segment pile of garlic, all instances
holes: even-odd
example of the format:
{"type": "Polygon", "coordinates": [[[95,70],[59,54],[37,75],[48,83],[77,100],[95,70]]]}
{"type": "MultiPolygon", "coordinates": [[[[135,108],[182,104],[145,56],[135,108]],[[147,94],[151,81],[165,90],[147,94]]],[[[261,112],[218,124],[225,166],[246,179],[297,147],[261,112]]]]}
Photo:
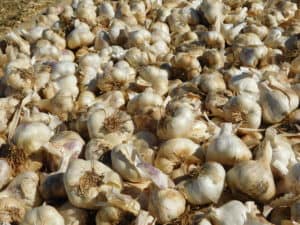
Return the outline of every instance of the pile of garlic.
{"type": "Polygon", "coordinates": [[[300,224],[300,111],[299,107],[300,87],[300,6],[297,0],[126,0],[119,1],[74,0],[71,4],[62,4],[49,8],[35,19],[32,27],[18,29],[7,34],[0,44],[0,178],[0,224],[40,225],[105,225],[122,224],[143,225],[166,224],[229,225],[283,225],[300,224]]]}

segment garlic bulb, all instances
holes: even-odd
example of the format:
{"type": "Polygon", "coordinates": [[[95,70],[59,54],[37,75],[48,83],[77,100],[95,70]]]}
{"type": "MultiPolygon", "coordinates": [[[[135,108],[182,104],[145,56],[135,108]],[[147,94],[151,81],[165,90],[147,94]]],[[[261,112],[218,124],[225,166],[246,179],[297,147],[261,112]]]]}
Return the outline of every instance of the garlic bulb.
{"type": "Polygon", "coordinates": [[[295,92],[291,88],[287,87],[280,83],[274,78],[270,77],[270,81],[262,82],[260,92],[261,93],[260,100],[263,112],[263,118],[265,122],[270,123],[276,123],[281,121],[291,112],[298,107],[299,103],[299,98],[295,92]]]}
{"type": "Polygon", "coordinates": [[[175,174],[185,175],[187,173],[190,166],[198,164],[204,161],[204,156],[200,146],[192,141],[186,138],[175,138],[167,141],[163,143],[160,147],[155,160],[155,166],[171,176],[173,178],[179,176],[175,174]]]}
{"type": "Polygon", "coordinates": [[[272,149],[272,158],[271,165],[272,171],[275,177],[278,176],[283,176],[287,174],[290,167],[291,167],[296,163],[296,159],[294,151],[291,145],[287,139],[279,134],[277,134],[276,130],[271,127],[266,130],[266,136],[270,141],[272,149]]]}
{"type": "Polygon", "coordinates": [[[49,162],[48,167],[51,171],[54,171],[65,172],[67,168],[70,161],[70,160],[78,158],[85,143],[83,139],[75,132],[71,131],[62,131],[51,137],[51,138],[48,143],[44,144],[43,147],[44,152],[46,153],[45,156],[49,162]]]}
{"type": "Polygon", "coordinates": [[[80,159],[78,159],[71,162],[64,176],[64,183],[70,203],[73,205],[80,208],[92,209],[96,209],[100,206],[97,206],[98,201],[101,201],[99,194],[106,191],[111,187],[121,190],[122,188],[122,183],[121,179],[118,174],[113,171],[108,167],[101,163],[97,161],[87,161],[80,159]]]}
{"type": "Polygon", "coordinates": [[[0,206],[0,221],[5,224],[5,223],[10,224],[17,223],[19,224],[22,220],[26,212],[26,207],[23,202],[20,201],[14,198],[6,197],[2,198],[1,197],[0,206]]]}
{"type": "Polygon", "coordinates": [[[125,111],[117,110],[107,108],[103,108],[91,113],[88,117],[87,125],[90,137],[93,138],[104,138],[111,141],[113,143],[117,144],[123,141],[128,139],[133,133],[134,129],[134,125],[132,120],[130,116],[125,111]]]}
{"type": "Polygon", "coordinates": [[[247,219],[247,209],[242,202],[236,200],[232,200],[218,208],[213,208],[209,215],[214,225],[244,225],[247,219]]]}
{"type": "Polygon", "coordinates": [[[220,26],[223,21],[223,5],[221,1],[217,0],[211,0],[213,1],[207,0],[203,0],[201,5],[200,6],[201,11],[204,15],[209,24],[213,25],[213,30],[219,31],[220,30],[220,26]]]}
{"type": "Polygon", "coordinates": [[[83,225],[87,225],[88,223],[88,214],[85,210],[77,208],[73,206],[68,202],[65,203],[57,209],[60,215],[64,218],[65,224],[66,225],[76,225],[74,224],[83,225]]]}
{"type": "Polygon", "coordinates": [[[173,184],[166,174],[163,173],[158,169],[152,166],[151,164],[144,162],[137,152],[131,144],[121,144],[112,149],[111,154],[112,168],[118,172],[123,178],[132,182],[141,183],[151,180],[154,184],[160,188],[166,188],[173,185],[173,184]]]}
{"type": "Polygon", "coordinates": [[[155,217],[156,217],[158,222],[161,223],[166,223],[172,221],[172,220],[177,218],[184,213],[186,201],[182,194],[174,189],[168,189],[170,188],[166,189],[157,189],[153,190],[150,194],[149,201],[149,212],[155,217]]]}
{"type": "Polygon", "coordinates": [[[49,225],[65,225],[64,219],[58,212],[54,207],[46,205],[42,205],[44,206],[37,207],[32,209],[27,212],[26,213],[24,218],[22,222],[21,221],[21,225],[42,225],[40,224],[49,225]]]}
{"type": "Polygon", "coordinates": [[[142,68],[139,72],[139,78],[141,78],[142,79],[141,84],[147,86],[147,83],[149,83],[155,92],[156,92],[160,95],[164,95],[168,90],[168,73],[167,71],[157,67],[153,66],[147,66],[142,68]]]}
{"type": "Polygon", "coordinates": [[[191,178],[188,178],[181,182],[177,185],[178,189],[182,192],[189,203],[198,205],[202,205],[213,202],[213,203],[217,203],[222,193],[224,186],[225,176],[225,172],[224,168],[220,164],[213,162],[208,162],[204,164],[198,169],[198,168],[191,171],[191,178]]]}
{"type": "Polygon", "coordinates": [[[4,197],[14,198],[23,203],[27,206],[29,207],[33,207],[38,205],[42,202],[41,201],[38,190],[39,179],[38,175],[34,172],[28,171],[30,172],[24,172],[15,177],[4,190],[0,192],[0,198],[6,198],[4,197]]]}
{"type": "Polygon", "coordinates": [[[237,164],[231,169],[227,173],[227,181],[228,185],[233,192],[238,191],[252,198],[261,202],[267,201],[274,197],[276,189],[273,176],[271,171],[270,164],[272,157],[272,150],[271,145],[269,140],[264,140],[260,148],[260,155],[257,156],[258,160],[251,160],[243,162],[237,164]],[[254,172],[256,174],[260,174],[260,176],[253,176],[254,172]]]}
{"type": "Polygon", "coordinates": [[[11,180],[12,172],[12,170],[8,162],[4,159],[0,159],[0,175],[1,179],[0,184],[0,190],[11,180]]]}
{"type": "Polygon", "coordinates": [[[239,162],[246,161],[252,158],[252,154],[244,142],[235,135],[233,133],[232,123],[224,123],[218,135],[212,139],[208,146],[206,154],[206,159],[209,161],[215,161],[220,163],[224,165],[234,165],[239,162]]]}
{"type": "Polygon", "coordinates": [[[240,126],[242,127],[249,128],[259,128],[261,124],[262,112],[262,110],[259,104],[251,98],[250,98],[246,95],[240,95],[232,97],[223,107],[224,111],[224,116],[227,121],[236,122],[234,123],[240,122],[240,126]]]}
{"type": "Polygon", "coordinates": [[[86,144],[84,154],[86,160],[98,160],[102,158],[105,154],[115,147],[115,144],[112,143],[104,138],[93,138],[86,144]]]}
{"type": "Polygon", "coordinates": [[[86,24],[82,22],[76,21],[75,24],[75,28],[72,32],[68,34],[67,39],[67,46],[71,49],[75,49],[79,47],[91,45],[93,43],[94,39],[94,34],[89,30],[89,26],[86,24]]]}
{"type": "Polygon", "coordinates": [[[162,116],[163,98],[151,89],[146,89],[145,91],[139,94],[138,94],[128,101],[127,108],[127,112],[131,114],[133,118],[136,128],[136,129],[140,130],[147,129],[154,130],[156,129],[156,125],[162,116]]]}
{"type": "Polygon", "coordinates": [[[137,152],[132,145],[128,144],[121,144],[112,149],[111,154],[112,164],[112,168],[119,173],[122,177],[123,178],[132,182],[137,182],[139,183],[147,180],[145,176],[143,176],[143,175],[137,166],[137,164],[136,160],[141,160],[137,152]],[[138,158],[140,159],[135,159],[138,158]]]}
{"type": "Polygon", "coordinates": [[[37,152],[43,144],[47,143],[53,134],[49,127],[44,124],[44,123],[37,122],[33,122],[31,123],[23,123],[18,126],[13,137],[13,140],[17,147],[18,148],[23,150],[26,155],[30,155],[33,153],[37,152]]]}
{"type": "Polygon", "coordinates": [[[95,221],[96,219],[96,225],[108,225],[116,223],[119,223],[122,218],[122,210],[119,209],[115,207],[109,206],[105,206],[98,210],[98,211],[96,215],[95,221]]]}

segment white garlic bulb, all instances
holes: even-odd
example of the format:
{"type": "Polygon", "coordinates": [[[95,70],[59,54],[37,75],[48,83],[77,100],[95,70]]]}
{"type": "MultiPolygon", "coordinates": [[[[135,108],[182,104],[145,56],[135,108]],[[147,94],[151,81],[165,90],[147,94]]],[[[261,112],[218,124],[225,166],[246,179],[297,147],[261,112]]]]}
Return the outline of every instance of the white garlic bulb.
{"type": "Polygon", "coordinates": [[[260,95],[260,102],[262,107],[263,113],[263,118],[265,122],[270,123],[276,123],[281,121],[291,112],[298,107],[299,103],[299,98],[292,88],[287,87],[280,83],[273,77],[269,77],[269,80],[261,83],[260,95]]]}
{"type": "Polygon", "coordinates": [[[215,225],[244,225],[247,219],[247,209],[242,202],[236,200],[232,200],[218,208],[213,208],[209,215],[209,216],[215,225]]]}
{"type": "Polygon", "coordinates": [[[46,205],[42,205],[44,206],[37,207],[30,210],[26,213],[22,222],[21,221],[21,225],[42,225],[40,224],[49,225],[65,225],[64,219],[54,207],[46,205]]]}
{"type": "Polygon", "coordinates": [[[41,146],[48,142],[53,134],[53,131],[47,126],[43,123],[39,122],[32,122],[30,123],[21,123],[16,129],[13,139],[14,142],[18,148],[23,150],[26,155],[29,155],[39,150],[41,146]]]}
{"type": "Polygon", "coordinates": [[[218,135],[212,139],[208,147],[206,154],[206,159],[209,161],[215,161],[220,163],[224,165],[233,165],[240,162],[248,160],[252,158],[252,154],[244,142],[233,133],[232,123],[224,123],[218,135]]]}
{"type": "Polygon", "coordinates": [[[202,205],[213,202],[213,203],[217,203],[223,191],[225,178],[225,172],[224,168],[220,164],[213,162],[207,162],[200,167],[195,169],[191,171],[191,178],[188,178],[181,182],[177,185],[178,189],[182,192],[189,203],[197,205],[202,205]]]}
{"type": "Polygon", "coordinates": [[[227,182],[232,191],[237,191],[242,193],[258,201],[263,202],[267,201],[274,197],[276,190],[275,184],[272,172],[271,173],[270,163],[272,159],[272,150],[271,145],[269,140],[264,140],[260,147],[260,154],[257,156],[258,160],[253,160],[245,161],[235,165],[234,167],[227,172],[227,182]],[[253,176],[254,172],[256,174],[261,174],[258,176],[253,176]]]}
{"type": "Polygon", "coordinates": [[[163,143],[160,147],[156,156],[155,162],[155,166],[171,176],[173,178],[177,177],[178,172],[181,176],[188,173],[189,166],[195,165],[204,161],[204,156],[200,146],[192,141],[186,138],[175,138],[167,141],[163,143]]]}
{"type": "Polygon", "coordinates": [[[166,223],[171,221],[172,220],[177,218],[184,213],[185,209],[185,206],[186,202],[184,196],[179,192],[174,189],[155,189],[150,193],[149,204],[149,212],[155,217],[156,217],[158,222],[161,223],[166,223]]]}
{"type": "Polygon", "coordinates": [[[241,127],[250,128],[259,128],[261,124],[262,116],[262,110],[259,104],[254,100],[246,95],[239,95],[233,97],[223,106],[225,118],[227,121],[236,122],[234,123],[239,122],[241,127]]]}

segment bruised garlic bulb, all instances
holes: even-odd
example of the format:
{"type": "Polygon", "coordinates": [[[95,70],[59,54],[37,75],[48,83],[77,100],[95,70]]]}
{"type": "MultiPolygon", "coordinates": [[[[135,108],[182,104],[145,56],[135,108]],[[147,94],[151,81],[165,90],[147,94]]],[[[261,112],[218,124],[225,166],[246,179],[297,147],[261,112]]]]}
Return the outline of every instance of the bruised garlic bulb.
{"type": "Polygon", "coordinates": [[[270,123],[276,123],[281,121],[291,112],[298,107],[299,103],[299,98],[293,89],[286,86],[279,82],[273,77],[269,77],[269,80],[261,83],[260,95],[260,102],[262,107],[263,113],[263,118],[265,122],[270,123]]]}
{"type": "Polygon", "coordinates": [[[167,223],[177,218],[184,213],[185,209],[185,206],[186,202],[184,196],[179,192],[174,189],[166,188],[168,189],[155,189],[151,191],[149,199],[149,212],[155,217],[156,217],[158,222],[161,223],[167,223]]]}
{"type": "Polygon", "coordinates": [[[188,178],[181,182],[177,185],[178,189],[182,192],[189,203],[197,205],[202,205],[207,204],[212,202],[217,203],[223,191],[225,178],[225,172],[224,168],[220,164],[213,162],[207,162],[199,168],[192,169],[190,173],[191,178],[188,178]]]}
{"type": "Polygon", "coordinates": [[[38,176],[35,172],[32,172],[28,171],[30,172],[25,172],[21,173],[13,179],[10,183],[4,190],[0,192],[0,199],[5,197],[14,198],[23,203],[27,206],[29,207],[33,207],[39,205],[41,201],[38,190],[39,177],[38,176]]]}
{"type": "Polygon", "coordinates": [[[163,143],[160,147],[155,160],[155,166],[171,176],[173,178],[179,175],[181,176],[187,174],[190,166],[199,164],[204,161],[204,154],[201,149],[199,145],[190,140],[186,138],[175,138],[167,141],[163,143]]]}
{"type": "Polygon", "coordinates": [[[16,145],[18,149],[22,149],[26,155],[30,155],[35,152],[38,151],[43,144],[47,143],[53,134],[53,133],[48,126],[47,127],[44,123],[36,122],[32,122],[30,123],[21,123],[16,129],[14,136],[13,135],[13,140],[16,145]]]}
{"type": "Polygon", "coordinates": [[[223,106],[225,118],[228,121],[234,122],[236,123],[241,122],[241,127],[250,128],[259,128],[261,124],[262,112],[260,105],[246,95],[239,95],[233,97],[223,106]]]}
{"type": "Polygon", "coordinates": [[[237,164],[231,169],[227,173],[227,181],[228,185],[233,192],[237,191],[242,193],[258,201],[263,202],[267,201],[274,197],[276,190],[273,175],[271,171],[270,164],[272,157],[272,150],[271,145],[269,140],[264,140],[260,147],[260,153],[257,157],[257,160],[251,160],[243,162],[237,164]],[[259,176],[253,176],[253,174],[259,174],[259,176]]]}
{"type": "Polygon", "coordinates": [[[207,150],[206,155],[206,159],[209,161],[215,161],[220,163],[224,165],[233,165],[240,162],[249,160],[252,158],[252,154],[244,142],[236,136],[233,132],[233,128],[231,123],[224,123],[221,128],[220,132],[210,143],[207,150]]]}
{"type": "Polygon", "coordinates": [[[21,221],[21,225],[65,225],[64,219],[58,212],[54,207],[46,205],[42,205],[44,206],[37,207],[30,210],[26,213],[22,222],[21,221]]]}

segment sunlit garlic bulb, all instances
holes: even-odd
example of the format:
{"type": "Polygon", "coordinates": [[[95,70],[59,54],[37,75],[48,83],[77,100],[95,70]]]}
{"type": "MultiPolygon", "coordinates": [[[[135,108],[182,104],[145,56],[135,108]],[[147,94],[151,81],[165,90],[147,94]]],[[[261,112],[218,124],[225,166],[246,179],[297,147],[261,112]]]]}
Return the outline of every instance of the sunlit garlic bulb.
{"type": "Polygon", "coordinates": [[[75,24],[75,29],[68,34],[67,39],[67,46],[71,49],[75,49],[79,47],[87,46],[92,44],[94,40],[94,35],[90,30],[88,25],[82,22],[77,21],[75,24]]]}
{"type": "Polygon", "coordinates": [[[274,78],[270,76],[269,81],[261,82],[260,95],[260,103],[262,107],[263,113],[263,118],[265,122],[270,123],[276,123],[281,121],[291,112],[298,107],[299,103],[299,98],[292,88],[290,88],[279,82],[274,78]]]}
{"type": "Polygon", "coordinates": [[[12,172],[12,170],[10,166],[7,161],[8,160],[2,159],[0,159],[0,174],[1,178],[0,185],[0,190],[11,180],[12,172]]]}
{"type": "Polygon", "coordinates": [[[156,217],[159,223],[166,223],[172,221],[172,220],[177,218],[184,213],[185,209],[185,206],[186,202],[184,196],[179,192],[174,189],[168,189],[170,188],[166,189],[156,189],[152,190],[150,194],[149,205],[149,212],[155,217],[156,217]]]}
{"type": "Polygon", "coordinates": [[[202,205],[213,202],[213,203],[217,203],[223,191],[225,178],[226,173],[222,165],[214,162],[207,162],[198,168],[192,169],[190,173],[190,177],[184,180],[177,185],[178,189],[182,192],[189,203],[197,205],[202,205]]]}
{"type": "Polygon", "coordinates": [[[267,201],[274,197],[276,189],[272,172],[270,167],[270,163],[272,159],[272,150],[271,145],[269,140],[264,140],[260,147],[260,151],[258,155],[256,160],[245,161],[235,165],[234,167],[227,172],[227,181],[228,185],[233,192],[237,191],[242,193],[258,201],[263,202],[267,201]],[[260,176],[253,176],[254,172],[256,174],[260,174],[260,176]]]}
{"type": "Polygon", "coordinates": [[[43,123],[37,122],[34,122],[30,123],[23,123],[19,125],[16,129],[13,139],[14,142],[18,148],[23,150],[26,155],[29,155],[39,150],[42,145],[48,142],[51,137],[53,134],[50,128],[43,123]]]}
{"type": "Polygon", "coordinates": [[[27,172],[23,172],[16,176],[9,184],[5,189],[0,192],[0,198],[4,198],[6,197],[10,198],[14,198],[26,205],[28,207],[33,207],[38,205],[42,202],[41,201],[38,189],[39,179],[39,178],[38,174],[34,172],[29,171],[27,172]]]}
{"type": "Polygon", "coordinates": [[[240,162],[248,160],[252,158],[252,154],[244,142],[233,133],[233,128],[231,123],[224,123],[218,135],[212,139],[208,147],[206,155],[206,159],[209,161],[215,161],[220,163],[224,165],[233,165],[240,162]]]}
{"type": "Polygon", "coordinates": [[[241,122],[241,127],[252,128],[259,128],[260,124],[261,124],[262,114],[262,110],[259,104],[251,98],[246,95],[240,95],[232,97],[224,106],[224,111],[225,119],[232,122],[237,123],[241,122]]]}
{"type": "Polygon", "coordinates": [[[214,225],[244,225],[247,219],[247,209],[242,202],[236,200],[232,200],[218,208],[213,208],[209,215],[214,225]]]}
{"type": "Polygon", "coordinates": [[[167,141],[163,143],[160,147],[156,156],[155,162],[155,166],[171,176],[173,178],[180,176],[186,175],[189,171],[189,167],[193,167],[193,165],[197,165],[204,161],[204,154],[201,149],[199,145],[190,140],[186,138],[175,138],[167,141]]]}
{"type": "Polygon", "coordinates": [[[34,208],[30,210],[26,213],[22,222],[21,221],[21,225],[35,225],[39,224],[52,225],[65,225],[64,219],[54,207],[46,205],[42,205],[42,206],[34,208]]]}
{"type": "Polygon", "coordinates": [[[60,214],[64,219],[65,223],[65,225],[76,225],[74,224],[83,225],[87,225],[88,221],[88,213],[84,209],[80,209],[75,207],[68,202],[67,202],[58,208],[57,209],[60,214]]]}

